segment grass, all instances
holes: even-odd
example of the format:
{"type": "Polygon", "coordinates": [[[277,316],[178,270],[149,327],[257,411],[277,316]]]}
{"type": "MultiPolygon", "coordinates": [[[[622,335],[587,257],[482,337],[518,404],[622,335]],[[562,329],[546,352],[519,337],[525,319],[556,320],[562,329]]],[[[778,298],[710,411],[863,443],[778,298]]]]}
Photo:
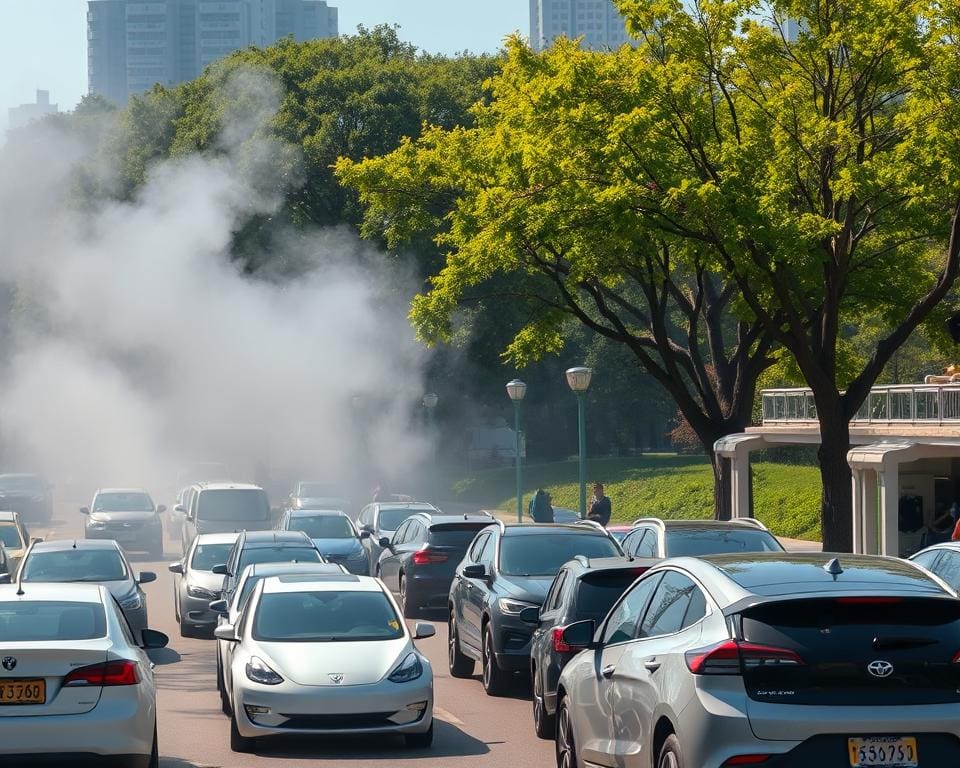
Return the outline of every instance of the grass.
{"type": "MultiPolygon", "coordinates": [[[[587,476],[603,481],[613,505],[613,521],[628,522],[645,515],[665,518],[707,518],[713,515],[713,476],[710,466],[703,457],[666,454],[651,454],[639,458],[590,460],[587,476]]],[[[776,534],[793,538],[816,540],[820,539],[820,500],[821,486],[818,469],[814,466],[758,462],[753,464],[754,502],[755,515],[776,534]]],[[[458,501],[475,503],[511,512],[516,509],[515,480],[514,468],[510,467],[479,472],[454,484],[452,489],[458,501]]],[[[576,461],[525,466],[524,471],[525,510],[531,494],[538,488],[549,489],[555,506],[576,509],[579,504],[578,465],[576,461]]]]}

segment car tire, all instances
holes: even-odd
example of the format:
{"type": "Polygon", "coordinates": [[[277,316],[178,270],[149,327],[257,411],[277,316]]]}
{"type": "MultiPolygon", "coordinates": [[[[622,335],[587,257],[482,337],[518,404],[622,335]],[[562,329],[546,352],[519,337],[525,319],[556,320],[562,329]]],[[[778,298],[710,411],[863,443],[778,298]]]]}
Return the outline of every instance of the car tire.
{"type": "Polygon", "coordinates": [[[484,629],[482,637],[482,681],[485,692],[490,696],[501,696],[506,693],[511,681],[511,675],[500,668],[496,660],[493,642],[493,634],[488,623],[484,629]]]}
{"type": "Polygon", "coordinates": [[[155,722],[152,750],[147,763],[146,762],[147,768],[159,768],[159,757],[158,740],[157,727],[155,722]]]}
{"type": "Polygon", "coordinates": [[[408,608],[406,586],[407,588],[406,579],[402,573],[399,577],[399,603],[403,617],[406,618],[415,618],[414,611],[408,608]]]}
{"type": "Polygon", "coordinates": [[[555,716],[548,714],[545,708],[545,699],[540,674],[535,671],[532,676],[532,683],[533,715],[535,732],[538,737],[542,739],[554,739],[556,730],[555,716]]]}
{"type": "Polygon", "coordinates": [[[661,749],[657,764],[658,768],[685,768],[679,741],[675,735],[671,734],[666,739],[661,749]]]}
{"type": "Polygon", "coordinates": [[[577,768],[578,764],[570,710],[567,700],[563,699],[560,704],[556,719],[556,742],[555,751],[557,768],[577,768]]]}
{"type": "Polygon", "coordinates": [[[230,747],[233,752],[244,753],[248,753],[253,752],[256,747],[256,739],[242,736],[238,730],[235,716],[231,716],[230,735],[230,747]]]}
{"type": "Polygon", "coordinates": [[[404,737],[407,748],[422,749],[428,748],[432,745],[433,739],[434,725],[432,720],[430,726],[426,732],[422,733],[405,734],[404,737]]]}
{"type": "Polygon", "coordinates": [[[217,665],[218,667],[218,686],[221,702],[221,709],[224,715],[232,718],[232,706],[225,687],[222,665],[220,659],[219,652],[217,665]]]}
{"type": "Polygon", "coordinates": [[[458,678],[469,678],[474,674],[475,668],[475,664],[474,660],[462,653],[460,649],[458,629],[453,615],[451,613],[448,623],[448,667],[451,677],[458,678]]]}

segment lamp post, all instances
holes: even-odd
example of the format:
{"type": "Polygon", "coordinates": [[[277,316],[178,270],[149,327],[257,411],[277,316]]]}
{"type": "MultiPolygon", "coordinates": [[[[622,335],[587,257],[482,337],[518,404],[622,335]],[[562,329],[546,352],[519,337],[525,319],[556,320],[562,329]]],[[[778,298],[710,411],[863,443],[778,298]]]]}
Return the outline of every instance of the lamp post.
{"type": "Polygon", "coordinates": [[[576,395],[578,404],[579,466],[579,482],[580,498],[579,513],[582,520],[586,517],[586,436],[585,413],[585,396],[590,384],[592,375],[592,369],[585,367],[573,367],[566,371],[567,382],[570,388],[576,395]]]}
{"type": "Polygon", "coordinates": [[[515,454],[516,476],[517,508],[517,522],[522,524],[523,516],[522,467],[522,461],[521,457],[522,449],[521,416],[521,404],[526,392],[527,385],[517,378],[507,383],[506,387],[508,395],[513,402],[515,414],[515,454]]]}
{"type": "Polygon", "coordinates": [[[434,411],[438,403],[438,394],[431,392],[424,395],[422,399],[422,403],[427,412],[428,420],[428,428],[433,442],[433,466],[431,472],[433,480],[433,504],[439,504],[438,494],[437,463],[436,459],[437,455],[436,436],[434,417],[434,411]]]}

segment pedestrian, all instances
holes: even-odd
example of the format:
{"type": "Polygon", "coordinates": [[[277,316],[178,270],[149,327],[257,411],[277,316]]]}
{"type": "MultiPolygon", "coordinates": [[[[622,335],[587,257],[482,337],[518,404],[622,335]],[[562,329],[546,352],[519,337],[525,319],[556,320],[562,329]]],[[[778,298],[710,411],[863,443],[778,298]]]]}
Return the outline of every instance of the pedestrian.
{"type": "Polygon", "coordinates": [[[604,495],[604,485],[598,481],[593,484],[593,495],[588,505],[588,519],[594,520],[605,527],[608,525],[612,514],[612,506],[611,501],[608,497],[604,495]]]}
{"type": "Polygon", "coordinates": [[[537,523],[554,523],[554,516],[550,494],[543,489],[538,489],[530,503],[528,511],[531,518],[537,523]]]}

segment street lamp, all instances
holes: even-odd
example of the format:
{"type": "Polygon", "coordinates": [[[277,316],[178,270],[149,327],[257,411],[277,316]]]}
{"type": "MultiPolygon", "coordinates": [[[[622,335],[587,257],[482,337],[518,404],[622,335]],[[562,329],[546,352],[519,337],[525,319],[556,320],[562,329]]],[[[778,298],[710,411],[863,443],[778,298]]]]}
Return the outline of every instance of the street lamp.
{"type": "Polygon", "coordinates": [[[519,379],[514,379],[506,384],[507,392],[514,405],[515,417],[515,454],[516,476],[517,506],[517,522],[522,524],[523,518],[522,468],[521,454],[522,452],[521,413],[521,404],[527,389],[527,385],[519,379]]]}
{"type": "Polygon", "coordinates": [[[435,431],[434,411],[438,403],[438,394],[430,392],[424,395],[421,402],[427,411],[429,430],[433,443],[433,466],[431,470],[433,479],[433,500],[434,504],[439,504],[438,494],[437,461],[436,430],[435,431]]]}
{"type": "Polygon", "coordinates": [[[585,413],[585,396],[590,384],[592,375],[592,369],[587,367],[573,367],[566,371],[567,382],[570,388],[576,395],[578,404],[579,465],[580,506],[579,511],[581,519],[586,518],[586,436],[585,413]]]}

